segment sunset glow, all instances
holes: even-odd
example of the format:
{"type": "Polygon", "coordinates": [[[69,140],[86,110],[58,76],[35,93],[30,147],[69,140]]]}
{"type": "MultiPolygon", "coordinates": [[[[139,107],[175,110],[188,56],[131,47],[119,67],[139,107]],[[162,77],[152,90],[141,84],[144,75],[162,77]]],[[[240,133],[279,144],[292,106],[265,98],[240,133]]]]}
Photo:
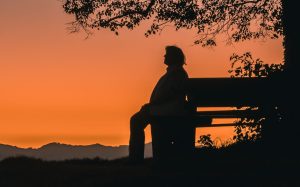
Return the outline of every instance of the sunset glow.
{"type": "MultiPolygon", "coordinates": [[[[119,37],[106,30],[95,31],[87,40],[84,32],[70,34],[67,29],[67,23],[74,19],[65,14],[60,1],[52,0],[10,0],[8,1],[0,1],[0,21],[1,25],[0,34],[0,144],[8,144],[23,147],[37,147],[50,142],[57,142],[81,145],[98,143],[106,145],[119,145],[128,144],[129,134],[129,120],[132,114],[138,111],[141,105],[148,101],[153,88],[160,77],[164,73],[166,68],[163,63],[164,49],[166,45],[176,45],[184,50],[187,60],[186,69],[190,77],[228,77],[230,66],[229,57],[234,53],[240,54],[250,50],[255,58],[260,58],[267,63],[282,63],[283,55],[282,39],[261,41],[251,41],[230,45],[226,45],[220,36],[218,46],[213,48],[204,48],[192,45],[196,36],[195,32],[183,30],[176,32],[174,28],[168,27],[160,34],[146,38],[144,32],[149,24],[145,23],[133,31],[121,31],[119,37]]],[[[229,127],[205,128],[198,130],[198,134],[212,134],[213,138],[220,137],[223,141],[232,137],[233,128],[229,127]]],[[[150,130],[148,126],[146,142],[151,142],[150,130]]]]}

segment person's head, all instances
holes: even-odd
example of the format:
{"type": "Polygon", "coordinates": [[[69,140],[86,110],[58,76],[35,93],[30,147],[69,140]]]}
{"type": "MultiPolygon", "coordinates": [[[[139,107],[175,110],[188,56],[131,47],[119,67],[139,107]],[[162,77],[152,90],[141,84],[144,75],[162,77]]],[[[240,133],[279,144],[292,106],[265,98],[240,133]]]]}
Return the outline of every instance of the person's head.
{"type": "Polygon", "coordinates": [[[171,65],[178,66],[183,66],[185,63],[185,56],[182,50],[176,46],[166,46],[165,50],[166,50],[165,58],[164,63],[169,66],[171,65]]]}

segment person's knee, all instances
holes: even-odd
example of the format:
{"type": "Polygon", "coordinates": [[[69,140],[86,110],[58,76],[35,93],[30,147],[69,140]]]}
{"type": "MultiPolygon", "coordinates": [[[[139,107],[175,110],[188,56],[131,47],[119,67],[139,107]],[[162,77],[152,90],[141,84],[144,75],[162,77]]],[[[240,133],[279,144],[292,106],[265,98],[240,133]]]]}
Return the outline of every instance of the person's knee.
{"type": "Polygon", "coordinates": [[[137,122],[137,120],[136,115],[133,115],[130,119],[130,125],[138,123],[137,122]]]}
{"type": "Polygon", "coordinates": [[[130,118],[130,130],[133,131],[143,131],[144,129],[147,125],[146,121],[140,116],[136,114],[134,115],[130,118]]]}

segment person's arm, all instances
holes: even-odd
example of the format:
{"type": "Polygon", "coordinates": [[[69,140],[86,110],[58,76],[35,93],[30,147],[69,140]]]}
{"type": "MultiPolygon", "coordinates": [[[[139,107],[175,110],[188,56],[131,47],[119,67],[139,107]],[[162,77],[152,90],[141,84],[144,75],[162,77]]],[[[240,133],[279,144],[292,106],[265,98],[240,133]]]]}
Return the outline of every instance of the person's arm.
{"type": "Polygon", "coordinates": [[[177,72],[172,75],[171,76],[166,86],[162,92],[161,90],[160,96],[151,101],[150,105],[158,105],[170,102],[171,101],[173,101],[180,97],[180,96],[185,94],[185,90],[186,82],[188,78],[187,75],[181,72],[177,72]]]}

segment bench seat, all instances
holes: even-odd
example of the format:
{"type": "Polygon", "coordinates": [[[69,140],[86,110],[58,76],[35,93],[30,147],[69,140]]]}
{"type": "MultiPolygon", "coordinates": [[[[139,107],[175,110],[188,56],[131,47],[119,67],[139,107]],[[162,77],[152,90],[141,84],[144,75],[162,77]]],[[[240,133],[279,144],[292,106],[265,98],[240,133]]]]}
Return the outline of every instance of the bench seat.
{"type": "MultiPolygon", "coordinates": [[[[191,111],[190,115],[184,116],[166,116],[154,117],[151,126],[153,153],[154,159],[158,160],[164,158],[170,159],[171,156],[184,157],[191,156],[195,148],[195,129],[199,127],[212,127],[231,126],[238,125],[235,123],[213,124],[212,125],[213,119],[244,118],[258,119],[265,117],[271,110],[273,108],[282,104],[278,98],[283,95],[284,89],[278,89],[278,85],[283,85],[279,83],[279,79],[261,78],[190,78],[187,83],[187,98],[191,111]],[[208,108],[210,107],[231,107],[234,109],[226,110],[205,110],[197,111],[197,108],[208,108]],[[253,111],[245,108],[253,107],[253,111]]],[[[256,125],[250,123],[246,125],[256,125]]]]}

